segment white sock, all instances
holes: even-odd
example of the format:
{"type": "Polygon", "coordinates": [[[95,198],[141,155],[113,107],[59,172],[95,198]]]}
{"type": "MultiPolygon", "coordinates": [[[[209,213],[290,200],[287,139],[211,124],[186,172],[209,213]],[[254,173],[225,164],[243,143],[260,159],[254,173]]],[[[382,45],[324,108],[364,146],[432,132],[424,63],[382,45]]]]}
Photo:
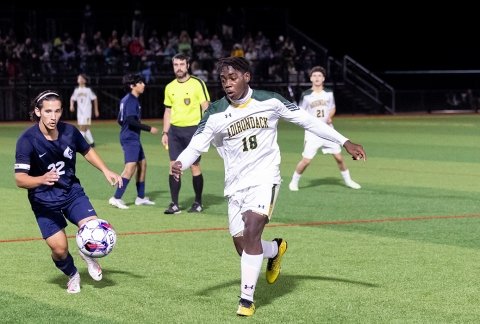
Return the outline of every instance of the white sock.
{"type": "Polygon", "coordinates": [[[86,133],[84,131],[80,131],[81,135],[86,139],[86,133]]]}
{"type": "Polygon", "coordinates": [[[346,181],[350,181],[351,179],[350,174],[348,169],[344,171],[341,171],[341,174],[345,182],[346,181]]]}
{"type": "Polygon", "coordinates": [[[299,184],[298,183],[302,175],[298,173],[295,170],[294,173],[293,173],[291,182],[295,184],[299,184]]]}
{"type": "Polygon", "coordinates": [[[89,128],[85,133],[85,136],[84,136],[89,144],[95,143],[94,142],[93,136],[90,130],[89,128]]]}
{"type": "Polygon", "coordinates": [[[274,241],[269,241],[261,240],[263,251],[263,258],[266,259],[275,257],[278,253],[278,244],[274,241]]]}
{"type": "Polygon", "coordinates": [[[256,286],[260,272],[263,260],[263,254],[255,255],[249,255],[243,251],[241,258],[241,298],[246,299],[253,302],[253,298],[256,286]]]}

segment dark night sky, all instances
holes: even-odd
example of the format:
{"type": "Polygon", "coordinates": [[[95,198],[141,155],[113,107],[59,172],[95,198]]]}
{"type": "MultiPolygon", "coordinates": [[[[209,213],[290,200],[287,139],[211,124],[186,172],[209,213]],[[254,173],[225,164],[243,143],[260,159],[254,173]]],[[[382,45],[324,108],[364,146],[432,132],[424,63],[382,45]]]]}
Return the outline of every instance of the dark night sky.
{"type": "Polygon", "coordinates": [[[302,16],[295,12],[291,16],[292,23],[307,28],[306,20],[312,23],[320,23],[319,28],[310,28],[312,34],[321,43],[341,57],[346,53],[363,64],[377,71],[404,69],[480,69],[480,17],[477,10],[463,6],[459,3],[453,3],[444,7],[433,7],[429,9],[420,9],[402,2],[402,5],[386,4],[384,8],[376,8],[374,13],[361,7],[347,10],[343,9],[333,9],[333,15],[327,16],[313,12],[302,16]]]}

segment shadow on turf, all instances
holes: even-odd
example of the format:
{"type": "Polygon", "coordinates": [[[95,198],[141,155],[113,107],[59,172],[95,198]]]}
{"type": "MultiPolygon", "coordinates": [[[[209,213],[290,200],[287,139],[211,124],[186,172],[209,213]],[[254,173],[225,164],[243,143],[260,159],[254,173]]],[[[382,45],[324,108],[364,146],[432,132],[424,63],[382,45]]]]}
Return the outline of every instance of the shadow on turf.
{"type": "MultiPolygon", "coordinates": [[[[226,207],[226,199],[224,196],[211,194],[204,194],[202,197],[202,201],[204,209],[204,211],[208,210],[209,207],[212,206],[225,204],[226,207]]],[[[180,201],[180,208],[185,210],[186,206],[189,208],[193,202],[194,197],[189,197],[180,201]]]]}
{"type": "Polygon", "coordinates": [[[329,178],[322,178],[311,180],[307,183],[308,184],[302,185],[300,183],[299,188],[302,189],[302,188],[315,187],[329,185],[334,185],[339,186],[346,187],[344,183],[341,178],[327,177],[329,178]]]}
{"type": "MultiPolygon", "coordinates": [[[[79,270],[80,275],[81,279],[81,287],[88,286],[86,285],[93,286],[96,288],[103,288],[116,285],[116,281],[109,279],[109,275],[113,273],[127,275],[131,277],[138,278],[144,278],[144,276],[140,276],[131,272],[107,269],[103,274],[103,277],[101,281],[94,281],[89,275],[87,269],[83,270],[79,270]]],[[[68,281],[68,278],[64,275],[60,275],[54,279],[49,281],[49,283],[56,284],[65,289],[68,281]]]]}
{"type": "MultiPolygon", "coordinates": [[[[279,297],[290,293],[294,291],[300,281],[329,281],[363,286],[371,288],[377,288],[379,285],[367,282],[353,280],[333,277],[300,275],[281,275],[275,284],[269,284],[265,282],[264,277],[260,275],[255,294],[255,301],[258,301],[258,305],[267,305],[269,304],[279,297]]],[[[212,295],[215,290],[221,290],[227,288],[234,288],[232,292],[238,292],[239,279],[229,281],[213,286],[204,289],[197,292],[197,295],[204,296],[212,295]]]]}

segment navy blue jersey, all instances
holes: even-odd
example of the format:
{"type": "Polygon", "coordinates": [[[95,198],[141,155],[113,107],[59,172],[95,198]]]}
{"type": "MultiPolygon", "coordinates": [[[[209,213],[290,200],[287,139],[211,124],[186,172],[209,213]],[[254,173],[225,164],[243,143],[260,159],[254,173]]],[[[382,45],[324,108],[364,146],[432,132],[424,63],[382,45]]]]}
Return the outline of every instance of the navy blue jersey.
{"type": "Polygon", "coordinates": [[[117,120],[121,127],[120,136],[120,142],[130,141],[140,141],[140,135],[141,129],[137,127],[133,127],[128,123],[127,118],[131,116],[135,118],[139,123],[141,118],[141,106],[138,98],[129,93],[124,96],[120,102],[120,108],[117,120]]]}
{"type": "Polygon", "coordinates": [[[15,173],[23,172],[33,176],[40,176],[55,168],[60,176],[58,181],[53,186],[47,185],[42,185],[28,190],[29,199],[32,205],[41,205],[45,207],[55,207],[72,198],[79,191],[83,191],[79,179],[75,176],[76,168],[76,153],[86,154],[89,150],[90,146],[75,126],[67,123],[60,122],[57,124],[58,134],[58,139],[53,141],[47,140],[40,130],[39,125],[37,124],[25,130],[17,140],[16,151],[15,173]]]}

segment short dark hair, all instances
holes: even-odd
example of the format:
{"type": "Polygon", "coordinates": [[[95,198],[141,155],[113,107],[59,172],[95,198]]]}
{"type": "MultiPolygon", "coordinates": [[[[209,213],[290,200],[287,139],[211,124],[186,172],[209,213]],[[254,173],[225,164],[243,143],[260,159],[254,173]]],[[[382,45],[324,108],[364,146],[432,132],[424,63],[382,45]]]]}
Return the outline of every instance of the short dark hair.
{"type": "Polygon", "coordinates": [[[320,66],[315,66],[311,68],[309,75],[311,77],[314,72],[318,72],[322,73],[323,77],[326,78],[327,76],[325,68],[324,68],[320,66]]]}
{"type": "Polygon", "coordinates": [[[178,53],[176,54],[172,57],[172,63],[175,59],[179,60],[186,61],[188,65],[190,62],[190,57],[187,55],[183,53],[178,53]]]}
{"type": "Polygon", "coordinates": [[[41,110],[43,107],[43,103],[46,99],[46,101],[52,101],[57,100],[61,102],[62,102],[62,98],[59,93],[58,91],[52,90],[45,90],[37,95],[32,101],[31,104],[31,110],[29,114],[32,121],[39,121],[40,119],[35,113],[35,108],[37,108],[41,110]]]}
{"type": "Polygon", "coordinates": [[[140,82],[145,82],[143,77],[139,74],[130,73],[123,76],[122,83],[126,92],[130,92],[131,90],[130,86],[135,85],[140,82]]]}
{"type": "Polygon", "coordinates": [[[247,72],[251,74],[251,67],[249,61],[243,57],[226,57],[224,58],[220,58],[217,63],[217,73],[221,73],[221,70],[225,67],[231,66],[234,69],[243,73],[247,72]]]}

